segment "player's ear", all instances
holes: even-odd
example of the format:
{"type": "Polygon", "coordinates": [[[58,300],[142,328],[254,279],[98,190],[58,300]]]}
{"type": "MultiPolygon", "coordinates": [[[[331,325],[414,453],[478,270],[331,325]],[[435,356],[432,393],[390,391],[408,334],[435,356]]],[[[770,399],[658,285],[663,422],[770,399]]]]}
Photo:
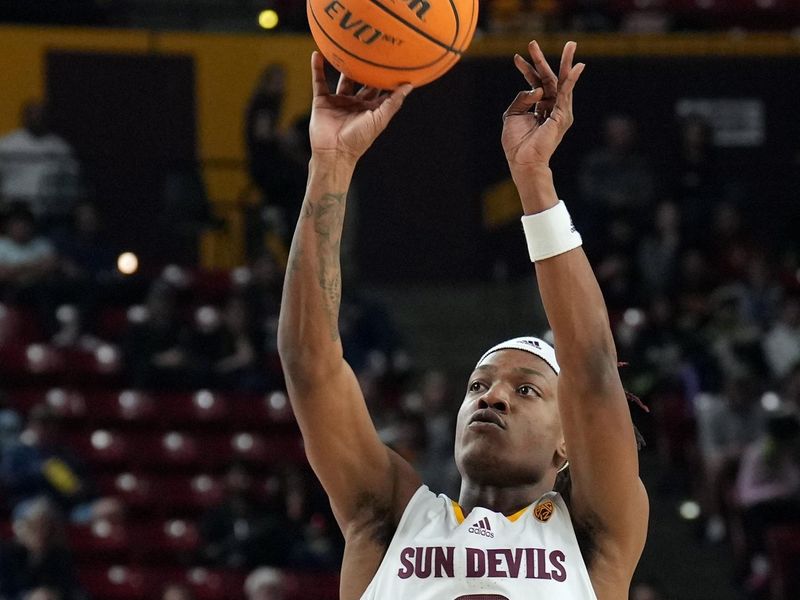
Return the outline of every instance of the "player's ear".
{"type": "Polygon", "coordinates": [[[560,469],[567,460],[567,455],[566,442],[562,434],[557,446],[555,455],[556,467],[560,469]]]}

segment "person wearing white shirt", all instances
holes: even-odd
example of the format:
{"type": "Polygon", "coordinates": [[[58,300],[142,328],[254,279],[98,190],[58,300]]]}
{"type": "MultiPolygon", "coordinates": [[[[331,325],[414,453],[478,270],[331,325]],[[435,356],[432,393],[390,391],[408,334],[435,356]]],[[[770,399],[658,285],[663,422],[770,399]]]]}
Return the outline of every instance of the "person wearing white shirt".
{"type": "Polygon", "coordinates": [[[0,200],[6,203],[24,202],[38,217],[62,216],[69,213],[79,189],[79,167],[71,146],[61,137],[50,130],[46,107],[41,102],[29,101],[22,109],[22,127],[0,138],[0,200]]]}

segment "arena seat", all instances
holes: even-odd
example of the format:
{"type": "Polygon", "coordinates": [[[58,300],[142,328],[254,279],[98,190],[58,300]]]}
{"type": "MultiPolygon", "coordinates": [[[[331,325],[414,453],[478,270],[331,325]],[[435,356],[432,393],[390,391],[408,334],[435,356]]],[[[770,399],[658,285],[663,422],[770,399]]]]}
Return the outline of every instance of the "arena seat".
{"type": "Polygon", "coordinates": [[[290,572],[285,574],[285,584],[287,588],[287,600],[338,600],[339,596],[339,574],[328,573],[290,572]]]}
{"type": "Polygon", "coordinates": [[[246,574],[238,571],[227,571],[197,567],[185,569],[181,582],[189,586],[197,600],[232,600],[241,598],[246,574]]]}
{"type": "Polygon", "coordinates": [[[136,390],[123,390],[119,391],[95,391],[87,394],[86,401],[88,408],[88,418],[96,425],[112,425],[116,428],[143,425],[151,425],[156,421],[157,417],[155,402],[151,396],[136,390]]]}
{"type": "MultiPolygon", "coordinates": [[[[199,469],[203,465],[200,447],[197,438],[190,433],[178,431],[167,431],[145,434],[137,437],[138,450],[136,462],[143,468],[154,470],[172,470],[179,469],[187,471],[199,469]]],[[[207,445],[203,443],[203,454],[207,454],[207,445]]]]}
{"type": "Polygon", "coordinates": [[[273,390],[264,395],[244,394],[235,394],[230,397],[228,403],[230,414],[230,419],[237,427],[252,428],[273,428],[277,426],[291,426],[295,428],[295,419],[285,391],[281,390],[273,390]]]}
{"type": "MultiPolygon", "coordinates": [[[[131,463],[131,455],[135,446],[127,436],[111,430],[103,429],[98,429],[90,431],[83,431],[69,435],[66,442],[78,455],[96,468],[105,469],[112,467],[121,467],[131,463]]],[[[134,450],[138,453],[138,449],[134,450]]]]}
{"type": "Polygon", "coordinates": [[[136,561],[142,564],[190,564],[201,547],[201,540],[197,527],[193,522],[183,519],[170,519],[168,520],[147,521],[135,524],[130,527],[132,535],[132,551],[136,561]]]}
{"type": "Polygon", "coordinates": [[[119,524],[114,524],[107,521],[98,521],[91,524],[83,525],[70,525],[68,532],[71,549],[78,563],[95,563],[101,556],[103,562],[125,562],[130,556],[130,536],[126,528],[119,524]]]}
{"type": "Polygon", "coordinates": [[[180,515],[190,515],[197,518],[204,511],[219,504],[223,497],[223,485],[219,480],[205,473],[192,476],[173,476],[161,478],[155,485],[157,490],[160,507],[163,513],[171,516],[180,515]]]}
{"type": "Polygon", "coordinates": [[[771,527],[767,533],[767,546],[772,569],[771,596],[772,600],[795,600],[800,597],[800,579],[798,575],[800,571],[800,524],[771,527]]]}
{"type": "Polygon", "coordinates": [[[141,567],[136,566],[114,565],[109,567],[97,568],[83,568],[80,573],[80,581],[89,593],[90,597],[105,600],[151,600],[157,597],[158,589],[155,576],[141,567]]]}
{"type": "Polygon", "coordinates": [[[102,494],[115,497],[121,500],[129,511],[134,513],[151,512],[157,508],[162,498],[162,491],[151,476],[140,473],[122,472],[98,477],[98,488],[102,494]]]}
{"type": "Polygon", "coordinates": [[[0,303],[0,350],[8,344],[27,344],[41,338],[41,329],[39,326],[34,312],[23,308],[0,303]]]}
{"type": "Polygon", "coordinates": [[[249,463],[265,466],[290,463],[299,464],[305,463],[306,459],[302,443],[302,439],[298,433],[271,433],[267,435],[250,432],[236,432],[230,438],[229,447],[233,457],[249,463]]]}
{"type": "Polygon", "coordinates": [[[163,394],[158,397],[159,412],[164,420],[169,424],[180,427],[193,426],[200,426],[205,423],[210,423],[217,426],[227,418],[229,411],[226,399],[222,394],[206,390],[198,390],[193,393],[187,394],[163,394]]]}

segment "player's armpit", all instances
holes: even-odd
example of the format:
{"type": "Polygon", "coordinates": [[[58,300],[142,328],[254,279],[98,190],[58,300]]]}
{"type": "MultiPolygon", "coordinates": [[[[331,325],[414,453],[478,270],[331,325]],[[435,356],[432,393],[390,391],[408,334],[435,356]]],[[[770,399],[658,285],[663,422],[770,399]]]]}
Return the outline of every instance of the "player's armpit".
{"type": "MultiPolygon", "coordinates": [[[[627,399],[615,366],[593,371],[598,378],[587,378],[586,373],[594,370],[589,365],[575,378],[569,369],[562,370],[559,379],[559,409],[566,442],[571,482],[571,509],[573,520],[589,527],[593,536],[593,544],[598,554],[624,570],[628,566],[632,574],[642,551],[646,537],[649,509],[647,494],[638,474],[638,451],[627,399]]],[[[609,365],[617,363],[609,359],[609,365]]]]}

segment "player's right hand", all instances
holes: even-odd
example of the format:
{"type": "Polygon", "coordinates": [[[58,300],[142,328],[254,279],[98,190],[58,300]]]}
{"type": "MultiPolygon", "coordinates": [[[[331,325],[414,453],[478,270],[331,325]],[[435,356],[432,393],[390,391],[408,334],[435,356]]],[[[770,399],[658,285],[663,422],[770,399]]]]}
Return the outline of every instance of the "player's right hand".
{"type": "Polygon", "coordinates": [[[335,94],[331,93],[324,73],[324,60],[321,54],[315,50],[311,58],[313,93],[312,113],[310,123],[310,137],[312,152],[315,156],[355,162],[362,156],[399,110],[407,96],[413,89],[410,84],[402,85],[390,93],[366,86],[357,91],[355,82],[341,74],[335,94]]]}

